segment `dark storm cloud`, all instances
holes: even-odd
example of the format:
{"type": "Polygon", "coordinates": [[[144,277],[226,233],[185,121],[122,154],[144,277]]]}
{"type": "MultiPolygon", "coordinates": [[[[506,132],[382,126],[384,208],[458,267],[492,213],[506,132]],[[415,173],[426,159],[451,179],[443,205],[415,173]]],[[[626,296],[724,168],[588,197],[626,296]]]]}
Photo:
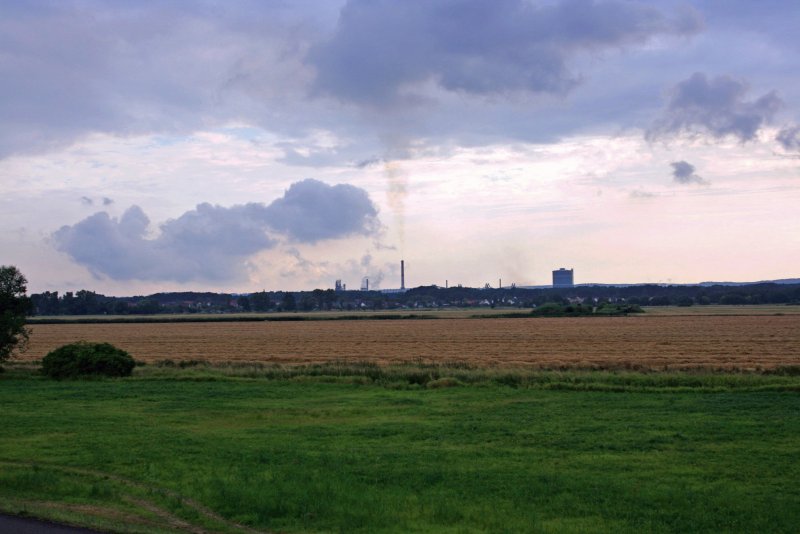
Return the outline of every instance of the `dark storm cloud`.
{"type": "Polygon", "coordinates": [[[695,173],[696,169],[693,165],[685,161],[677,161],[670,164],[673,170],[672,173],[673,179],[676,183],[683,184],[705,184],[704,179],[695,173]]]}
{"type": "Polygon", "coordinates": [[[149,219],[138,206],[131,207],[118,219],[111,218],[106,212],[99,212],[72,226],[64,226],[52,235],[58,249],[89,269],[95,275],[120,280],[173,280],[182,282],[199,279],[220,281],[235,279],[243,274],[247,258],[261,251],[272,248],[277,242],[277,234],[284,234],[290,242],[313,242],[360,234],[367,235],[375,233],[379,227],[376,208],[364,190],[348,185],[330,186],[311,178],[291,185],[283,197],[267,205],[255,203],[225,207],[204,203],[178,217],[161,224],[158,237],[148,238],[149,219]]]}
{"type": "Polygon", "coordinates": [[[359,161],[367,154],[404,147],[405,142],[385,141],[386,135],[448,143],[482,144],[510,138],[545,141],[596,122],[625,122],[633,97],[649,106],[650,88],[619,98],[616,78],[610,84],[589,67],[604,53],[628,49],[666,35],[693,35],[701,25],[697,12],[628,1],[570,0],[536,3],[519,0],[443,0],[435,2],[350,1],[342,5],[325,0],[302,2],[104,2],[96,0],[65,0],[58,2],[2,2],[0,10],[0,157],[59,150],[94,133],[127,136],[158,134],[179,136],[241,122],[304,142],[311,131],[324,130],[355,140],[359,151],[314,151],[288,149],[284,163],[311,166],[359,161]],[[515,97],[548,94],[562,95],[585,79],[598,82],[570,113],[547,106],[535,108],[515,97]],[[414,116],[419,106],[404,105],[428,99],[429,87],[438,87],[437,104],[414,116]],[[375,112],[375,104],[393,104],[398,113],[375,112]],[[333,95],[343,105],[319,95],[333,95]]]}
{"type": "Polygon", "coordinates": [[[449,0],[437,2],[396,2],[389,0],[350,0],[342,10],[336,31],[330,39],[313,47],[307,57],[317,70],[316,90],[353,103],[382,105],[415,100],[408,92],[412,84],[431,82],[448,91],[484,96],[520,91],[562,94],[580,82],[580,75],[570,70],[568,60],[578,52],[593,52],[643,41],[660,34],[692,34],[702,26],[694,11],[685,11],[672,18],[654,7],[640,3],[614,1],[570,0],[538,6],[523,0],[449,0]]]}
{"type": "Polygon", "coordinates": [[[744,82],[724,75],[710,78],[705,73],[695,73],[689,78],[681,82],[672,90],[668,106],[661,117],[646,134],[651,140],[684,133],[695,134],[706,134],[718,139],[730,136],[744,142],[754,139],[760,129],[770,121],[774,115],[782,106],[783,102],[774,91],[768,93],[754,100],[746,100],[748,88],[744,82]]]}
{"type": "MultiPolygon", "coordinates": [[[[60,150],[95,133],[123,136],[151,135],[180,136],[242,123],[296,142],[286,148],[283,163],[306,166],[351,165],[375,154],[390,159],[419,155],[408,148],[414,141],[433,149],[516,141],[551,143],[573,134],[614,132],[649,125],[660,107],[660,92],[690,71],[714,68],[722,72],[735,72],[780,90],[787,102],[799,101],[800,93],[793,81],[800,46],[794,37],[800,13],[791,2],[767,1],[670,0],[661,2],[610,0],[449,0],[427,1],[306,0],[301,2],[182,2],[71,0],[0,3],[0,157],[60,150]],[[308,144],[318,130],[351,141],[352,147],[333,150],[308,144]],[[706,38],[689,40],[681,37],[697,33],[702,25],[701,16],[708,21],[706,38]]],[[[671,110],[652,135],[666,135],[676,128],[747,137],[770,112],[749,99],[740,99],[725,123],[693,122],[679,107],[671,110]]]]}
{"type": "Polygon", "coordinates": [[[789,126],[780,130],[776,138],[776,139],[785,150],[791,150],[800,149],[800,126],[789,126]]]}

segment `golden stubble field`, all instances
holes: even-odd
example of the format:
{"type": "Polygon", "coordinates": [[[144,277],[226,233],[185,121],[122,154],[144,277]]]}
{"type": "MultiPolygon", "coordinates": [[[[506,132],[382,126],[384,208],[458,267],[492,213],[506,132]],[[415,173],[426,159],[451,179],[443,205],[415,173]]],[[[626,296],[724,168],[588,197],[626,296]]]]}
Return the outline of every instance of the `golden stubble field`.
{"type": "Polygon", "coordinates": [[[136,359],[151,363],[160,360],[206,360],[210,362],[250,362],[301,364],[341,361],[370,361],[385,364],[422,360],[428,362],[467,362],[475,365],[521,367],[573,367],[677,369],[689,368],[740,369],[768,369],[783,365],[800,364],[800,316],[671,316],[599,318],[383,320],[275,322],[32,325],[31,346],[19,359],[36,360],[60,345],[79,340],[110,342],[130,352],[136,359]]]}

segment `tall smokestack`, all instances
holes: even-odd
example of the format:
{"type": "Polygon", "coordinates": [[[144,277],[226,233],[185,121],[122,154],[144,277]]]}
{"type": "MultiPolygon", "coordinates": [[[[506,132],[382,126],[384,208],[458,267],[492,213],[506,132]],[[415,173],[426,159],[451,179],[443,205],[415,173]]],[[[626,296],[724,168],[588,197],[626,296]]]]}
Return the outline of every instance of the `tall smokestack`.
{"type": "Polygon", "coordinates": [[[404,260],[401,260],[401,285],[400,289],[405,289],[404,274],[404,260]]]}

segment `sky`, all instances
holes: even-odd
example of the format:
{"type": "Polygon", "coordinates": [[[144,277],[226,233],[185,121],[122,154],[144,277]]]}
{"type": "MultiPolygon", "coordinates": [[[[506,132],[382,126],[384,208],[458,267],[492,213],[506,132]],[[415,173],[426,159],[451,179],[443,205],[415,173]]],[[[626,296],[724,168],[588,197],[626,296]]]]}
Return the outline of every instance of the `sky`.
{"type": "Polygon", "coordinates": [[[406,260],[406,285],[546,285],[557,267],[574,268],[576,283],[684,283],[765,280],[800,277],[800,11],[793,0],[669,0],[645,2],[614,0],[453,0],[131,1],[4,1],[0,12],[0,264],[17,266],[28,279],[28,292],[90,290],[109,295],[137,295],[163,291],[248,291],[331,289],[338,278],[354,289],[368,276],[371,288],[399,288],[399,262],[406,260]]]}

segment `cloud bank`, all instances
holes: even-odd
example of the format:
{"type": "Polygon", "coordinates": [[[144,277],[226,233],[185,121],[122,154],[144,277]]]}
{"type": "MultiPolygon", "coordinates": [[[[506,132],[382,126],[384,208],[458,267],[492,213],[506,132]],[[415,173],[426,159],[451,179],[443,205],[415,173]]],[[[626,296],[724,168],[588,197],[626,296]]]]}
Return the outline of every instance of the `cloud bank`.
{"type": "Polygon", "coordinates": [[[51,236],[56,248],[90,270],[93,275],[117,280],[186,281],[196,280],[225,281],[239,278],[245,274],[247,259],[254,254],[274,247],[281,238],[294,243],[309,243],[358,235],[375,235],[380,229],[377,210],[365,190],[346,184],[331,186],[311,178],[292,184],[282,197],[269,204],[255,203],[225,207],[204,203],[178,217],[161,224],[158,237],[148,237],[150,221],[141,208],[132,205],[118,220],[103,212],[99,212],[71,226],[63,226],[51,236]]]}
{"type": "Polygon", "coordinates": [[[637,3],[614,1],[574,0],[538,5],[522,0],[449,0],[437,2],[409,2],[350,0],[342,10],[335,33],[330,39],[312,47],[308,57],[318,74],[313,85],[316,91],[350,102],[383,106],[415,101],[414,85],[432,82],[442,89],[470,95],[485,96],[522,91],[527,92],[564,94],[580,82],[580,75],[570,70],[568,60],[580,52],[596,52],[633,43],[641,43],[661,34],[685,35],[697,32],[702,25],[697,14],[689,10],[671,18],[653,6],[637,3]]]}
{"type": "MultiPolygon", "coordinates": [[[[334,1],[276,2],[107,3],[96,0],[64,0],[60,2],[7,2],[0,4],[0,79],[0,157],[54,151],[97,133],[124,136],[149,135],[184,135],[242,123],[293,138],[305,138],[317,129],[369,141],[389,133],[413,137],[436,135],[445,140],[459,133],[453,119],[463,118],[470,106],[491,103],[479,121],[492,124],[495,138],[510,136],[503,105],[523,109],[514,95],[566,94],[588,76],[582,59],[647,43],[659,37],[693,35],[703,26],[699,15],[692,8],[655,7],[647,3],[615,0],[565,0],[538,4],[522,0],[443,0],[435,2],[409,2],[348,0],[339,11],[334,1]],[[454,97],[437,108],[441,115],[411,118],[401,112],[389,117],[363,111],[395,107],[406,111],[438,91],[454,97]],[[465,95],[471,97],[469,103],[457,100],[465,95]]],[[[535,127],[526,120],[518,136],[568,127],[552,118],[553,124],[535,127]]],[[[297,152],[286,151],[290,163],[313,164],[297,152]]],[[[322,152],[324,162],[338,154],[322,152]]]]}

